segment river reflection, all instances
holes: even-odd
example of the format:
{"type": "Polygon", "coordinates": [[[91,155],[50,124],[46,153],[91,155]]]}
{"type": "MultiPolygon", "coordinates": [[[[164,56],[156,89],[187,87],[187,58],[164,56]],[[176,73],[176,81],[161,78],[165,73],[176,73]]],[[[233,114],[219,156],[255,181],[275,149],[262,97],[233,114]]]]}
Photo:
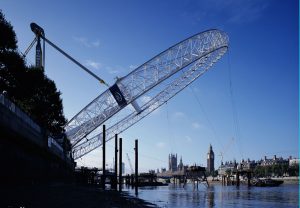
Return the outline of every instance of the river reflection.
{"type": "MultiPolygon", "coordinates": [[[[198,189],[194,189],[191,183],[184,187],[179,185],[170,184],[169,186],[157,187],[146,187],[140,188],[138,197],[156,204],[160,207],[206,207],[210,208],[215,207],[288,207],[298,207],[299,202],[298,193],[298,184],[284,184],[278,187],[252,187],[242,186],[238,187],[232,186],[223,186],[220,184],[213,184],[208,187],[200,185],[198,189]]],[[[128,190],[133,196],[135,194],[131,189],[128,190]]]]}

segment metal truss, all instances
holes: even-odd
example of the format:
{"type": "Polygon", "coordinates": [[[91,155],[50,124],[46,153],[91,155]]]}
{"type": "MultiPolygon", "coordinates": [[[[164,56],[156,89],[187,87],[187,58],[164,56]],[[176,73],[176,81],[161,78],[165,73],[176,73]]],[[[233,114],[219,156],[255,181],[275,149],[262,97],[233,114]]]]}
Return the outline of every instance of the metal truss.
{"type": "MultiPolygon", "coordinates": [[[[99,136],[84,140],[93,131],[99,126],[110,120],[122,109],[128,104],[132,104],[135,110],[130,114],[120,119],[118,117],[108,130],[107,134],[111,134],[120,133],[154,110],[176,94],[191,82],[198,77],[191,76],[200,70],[195,69],[201,67],[202,73],[205,71],[216,61],[226,52],[228,45],[228,37],[224,32],[217,30],[209,30],[195,35],[173,46],[156,56],[133,71],[126,76],[120,79],[109,89],[104,92],[89,104],[74,117],[70,121],[65,127],[67,135],[73,145],[74,159],[78,158],[96,148],[101,144],[99,136]],[[183,77],[176,79],[178,81],[170,84],[162,91],[155,96],[148,102],[140,107],[136,101],[140,99],[142,95],[156,88],[161,83],[181,70],[187,68],[191,68],[190,73],[185,72],[186,78],[183,77]],[[112,88],[116,87],[119,93],[125,100],[125,105],[120,103],[112,88]]],[[[108,139],[112,137],[107,136],[108,139]]]]}
{"type": "MultiPolygon", "coordinates": [[[[199,59],[188,68],[182,75],[170,83],[160,92],[150,100],[141,107],[141,112],[139,113],[134,111],[129,115],[124,118],[107,129],[106,134],[106,141],[112,140],[115,134],[118,134],[124,131],[155,110],[165,103],[203,74],[227,51],[227,47],[223,47],[216,50],[211,53],[206,55],[199,59]]],[[[81,143],[73,148],[73,156],[75,160],[87,154],[102,145],[102,131],[99,134],[92,137],[81,143]]]]}

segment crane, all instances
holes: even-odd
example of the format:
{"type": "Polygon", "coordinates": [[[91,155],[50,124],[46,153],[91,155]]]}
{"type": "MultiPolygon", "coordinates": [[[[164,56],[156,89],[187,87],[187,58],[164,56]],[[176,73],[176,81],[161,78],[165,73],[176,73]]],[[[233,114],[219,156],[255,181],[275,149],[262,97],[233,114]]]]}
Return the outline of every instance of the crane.
{"type": "Polygon", "coordinates": [[[131,171],[131,174],[134,174],[134,172],[132,164],[129,156],[128,153],[126,153],[127,159],[128,160],[131,171]]]}
{"type": "Polygon", "coordinates": [[[109,86],[106,82],[91,71],[76,60],[60,48],[45,37],[44,29],[35,23],[31,23],[30,26],[35,35],[34,39],[26,50],[23,54],[24,59],[28,53],[35,43],[36,42],[37,42],[36,49],[36,67],[40,68],[45,66],[45,42],[46,42],[65,56],[77,65],[96,79],[102,84],[106,85],[108,88],[109,86]],[[43,51],[41,48],[40,40],[43,39],[43,51]]]}
{"type": "Polygon", "coordinates": [[[222,150],[218,156],[222,157],[221,158],[221,165],[223,162],[223,158],[224,154],[228,151],[230,147],[233,143],[234,141],[234,137],[232,137],[223,150],[223,152],[222,150]]]}

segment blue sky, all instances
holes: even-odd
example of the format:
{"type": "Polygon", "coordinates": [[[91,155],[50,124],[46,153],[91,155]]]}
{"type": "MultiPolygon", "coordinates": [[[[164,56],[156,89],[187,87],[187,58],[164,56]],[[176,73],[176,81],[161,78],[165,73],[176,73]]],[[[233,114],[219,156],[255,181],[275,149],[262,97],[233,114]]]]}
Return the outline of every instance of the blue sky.
{"type": "MultiPolygon", "coordinates": [[[[271,157],[274,155],[286,157],[290,155],[297,157],[299,152],[298,137],[298,35],[298,1],[294,0],[283,1],[279,0],[236,0],[224,1],[220,0],[158,1],[47,1],[11,1],[1,1],[1,8],[16,31],[20,51],[24,52],[34,37],[29,26],[30,22],[35,22],[44,28],[46,36],[102,78],[112,85],[116,76],[123,76],[138,66],[172,45],[194,34],[212,28],[221,29],[228,34],[230,41],[229,51],[211,70],[159,109],[122,134],[124,146],[124,160],[127,165],[126,153],[134,160],[133,148],[135,139],[139,138],[140,162],[140,171],[166,167],[168,154],[172,152],[182,156],[184,164],[201,164],[206,166],[206,154],[211,143],[215,152],[215,166],[220,165],[220,152],[224,152],[224,160],[259,159],[265,156],[271,157]],[[230,80],[232,84],[232,95],[230,91],[230,80]]],[[[90,76],[49,46],[46,46],[46,75],[55,81],[62,94],[65,115],[69,120],[88,103],[106,89],[90,76]]],[[[101,167],[102,161],[101,148],[77,161],[79,165],[101,167]]],[[[108,142],[107,155],[109,168],[113,160],[113,141],[108,142]]],[[[34,64],[34,50],[27,57],[27,64],[34,64]]]]}

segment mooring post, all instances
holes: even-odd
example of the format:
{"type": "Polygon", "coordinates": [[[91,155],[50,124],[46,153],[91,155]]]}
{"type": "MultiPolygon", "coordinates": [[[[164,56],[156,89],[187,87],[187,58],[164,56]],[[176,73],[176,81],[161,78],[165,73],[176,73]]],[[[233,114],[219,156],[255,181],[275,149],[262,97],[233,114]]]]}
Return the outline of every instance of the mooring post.
{"type": "Polygon", "coordinates": [[[119,138],[119,190],[121,193],[122,189],[122,138],[119,138]]]}
{"type": "Polygon", "coordinates": [[[135,153],[135,194],[138,195],[138,181],[139,183],[138,178],[138,141],[136,138],[135,143],[135,149],[134,147],[135,153]]]}
{"type": "Polygon", "coordinates": [[[251,182],[251,173],[249,172],[247,172],[247,175],[248,187],[252,186],[251,185],[250,180],[251,182]]]}
{"type": "Polygon", "coordinates": [[[117,169],[118,159],[117,161],[118,157],[118,148],[117,144],[118,146],[118,140],[117,142],[118,138],[118,136],[119,135],[115,134],[115,161],[114,168],[115,172],[114,181],[114,188],[117,189],[117,180],[118,182],[117,173],[117,169]]]}
{"type": "Polygon", "coordinates": [[[105,125],[103,125],[103,135],[102,140],[103,138],[102,142],[103,150],[103,161],[102,168],[103,172],[102,177],[102,188],[105,189],[106,171],[105,168],[106,161],[105,154],[106,149],[105,148],[106,144],[105,139],[106,135],[105,130],[105,128],[106,130],[105,125]]]}

